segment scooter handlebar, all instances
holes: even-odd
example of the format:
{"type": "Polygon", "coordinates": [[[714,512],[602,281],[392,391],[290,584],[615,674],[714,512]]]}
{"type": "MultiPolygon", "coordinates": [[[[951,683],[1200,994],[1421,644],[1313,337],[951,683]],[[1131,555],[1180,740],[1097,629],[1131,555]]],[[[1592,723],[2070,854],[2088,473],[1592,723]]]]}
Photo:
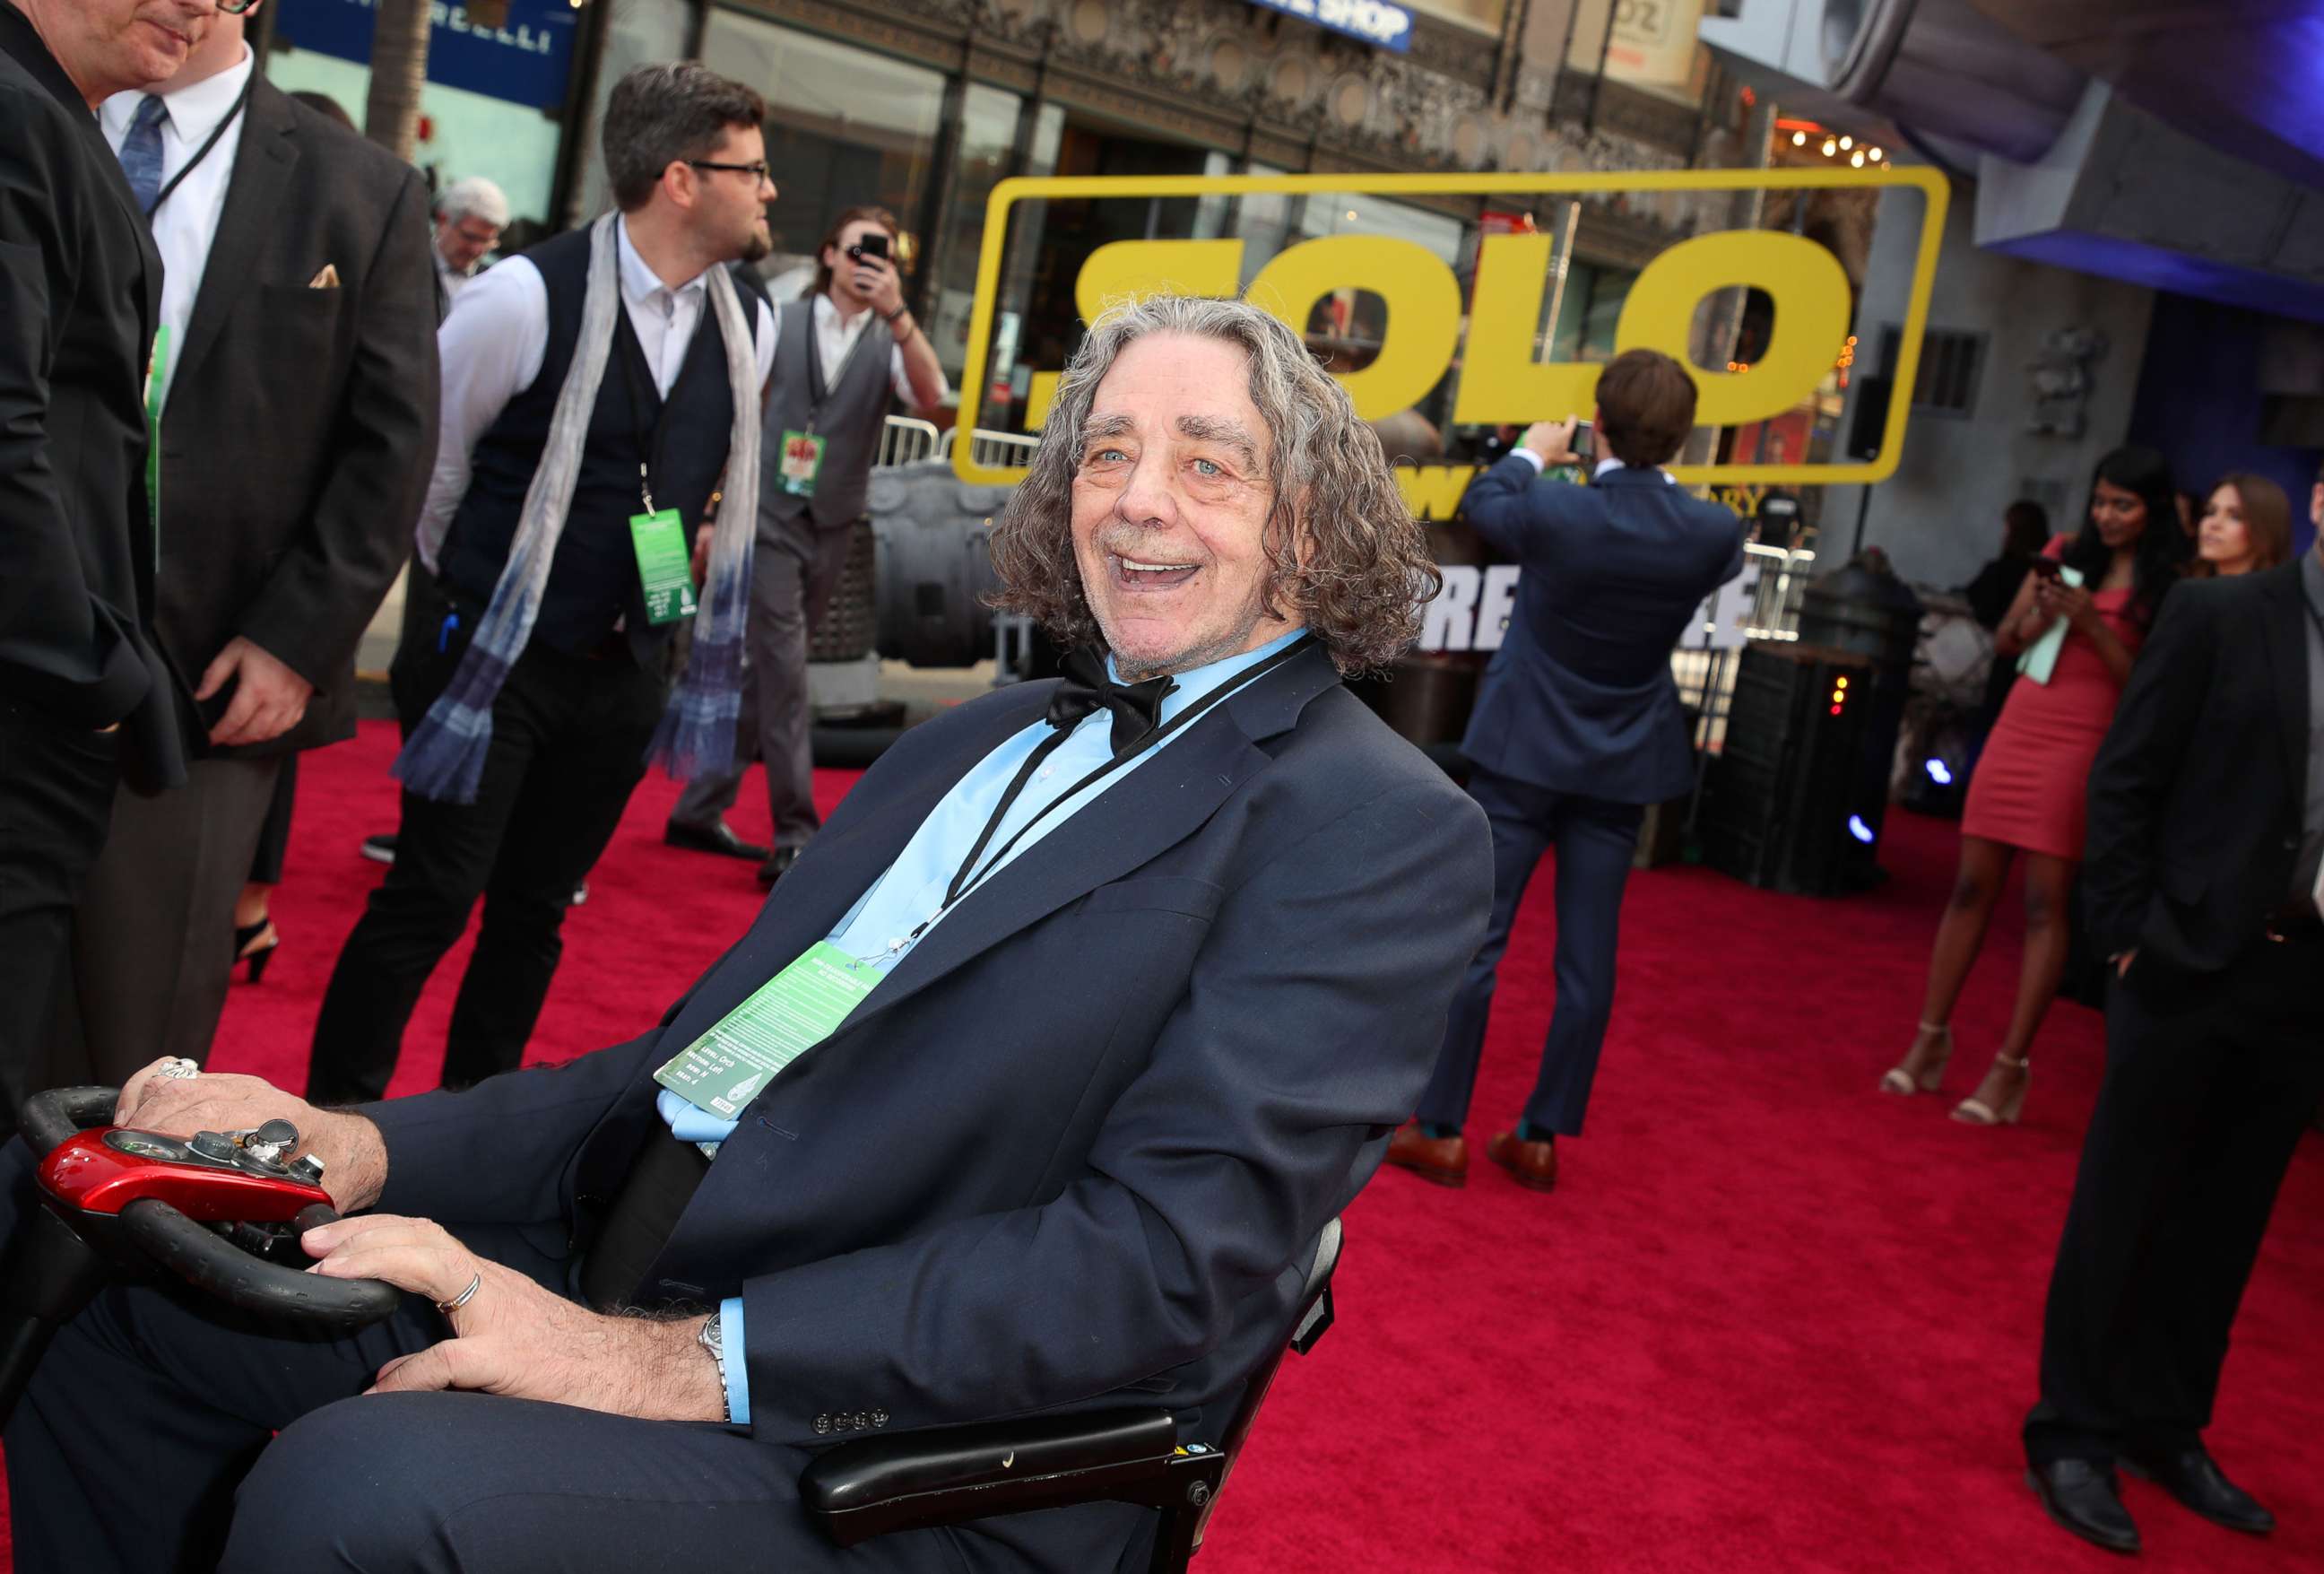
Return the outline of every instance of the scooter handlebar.
{"type": "Polygon", "coordinates": [[[26,1097],[19,1112],[19,1125],[30,1147],[43,1157],[81,1129],[112,1124],[120,1091],[110,1087],[83,1086],[46,1090],[26,1097]]]}
{"type": "MultiPolygon", "coordinates": [[[[252,1255],[160,1199],[143,1198],[124,1205],[120,1216],[124,1234],[153,1261],[197,1288],[240,1308],[276,1320],[333,1334],[350,1334],[383,1319],[395,1310],[402,1292],[380,1280],[333,1278],[272,1263],[252,1255]]],[[[330,1222],[335,1216],[318,1206],[304,1210],[298,1223],[302,1229],[330,1222]]]]}

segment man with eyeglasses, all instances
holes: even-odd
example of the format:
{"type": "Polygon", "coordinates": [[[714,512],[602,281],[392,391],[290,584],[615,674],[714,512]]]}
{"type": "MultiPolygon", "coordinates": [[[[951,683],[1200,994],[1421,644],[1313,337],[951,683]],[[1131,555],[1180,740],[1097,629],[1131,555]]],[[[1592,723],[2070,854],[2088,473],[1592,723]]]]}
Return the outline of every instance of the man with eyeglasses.
{"type": "Polygon", "coordinates": [[[355,650],[402,562],[428,481],[438,386],[425,183],[413,168],[267,83],[244,37],[248,17],[239,9],[220,16],[168,78],[106,98],[98,117],[164,262],[165,279],[147,401],[153,440],[150,509],[158,541],[156,635],[183,686],[177,698],[193,758],[185,785],[157,795],[119,794],[108,841],[73,921],[72,982],[49,1075],[55,1083],[118,1082],[157,1051],[205,1060],[237,957],[266,930],[238,939],[235,908],[282,776],[299,752],[354,736],[355,650]]]}
{"type": "Polygon", "coordinates": [[[503,262],[465,288],[439,331],[442,422],[412,572],[430,578],[447,609],[427,638],[401,643],[390,674],[406,745],[394,767],[404,786],[396,858],[340,956],[316,1026],[309,1092],[333,1105],[378,1097],[385,1091],[418,995],[482,899],[483,922],[452,1017],[441,1081],[462,1087],[518,1065],[562,951],[558,932],[575,890],[609,841],[651,752],[687,772],[731,752],[739,688],[761,396],[774,355],[772,309],[728,266],[770,249],[761,97],[696,63],[639,67],[615,86],[603,119],[604,151],[619,211],[503,262]],[[696,524],[715,519],[718,537],[698,598],[687,565],[696,524]],[[683,622],[696,634],[675,697],[668,676],[673,634],[683,622]]]}
{"type": "Polygon", "coordinates": [[[486,178],[472,176],[451,182],[440,195],[436,205],[433,245],[439,317],[448,314],[452,301],[478,272],[484,256],[497,245],[512,217],[506,197],[498,185],[486,178]]]}
{"type": "Polygon", "coordinates": [[[671,846],[761,861],[759,883],[770,886],[786,872],[821,823],[812,796],[807,643],[838,581],[854,528],[864,516],[871,470],[880,450],[891,396],[919,415],[936,408],[950,392],[934,347],[902,297],[899,267],[904,239],[894,215],[877,206],[856,206],[837,215],[818,250],[817,273],[799,301],[784,303],[765,421],[745,702],[733,768],[696,777],[672,810],[664,838],[671,846]],[[754,756],[765,763],[775,846],[770,849],[743,843],[722,818],[737,799],[743,766],[754,756]]]}
{"type": "Polygon", "coordinates": [[[152,637],[154,542],[145,496],[145,375],[161,303],[161,265],[124,176],[93,114],[109,95],[173,73],[217,20],[217,0],[0,0],[0,1138],[13,1131],[45,1043],[49,1005],[63,977],[71,911],[105,841],[116,789],[124,782],[151,791],[183,778],[184,758],[167,668],[152,637]]]}

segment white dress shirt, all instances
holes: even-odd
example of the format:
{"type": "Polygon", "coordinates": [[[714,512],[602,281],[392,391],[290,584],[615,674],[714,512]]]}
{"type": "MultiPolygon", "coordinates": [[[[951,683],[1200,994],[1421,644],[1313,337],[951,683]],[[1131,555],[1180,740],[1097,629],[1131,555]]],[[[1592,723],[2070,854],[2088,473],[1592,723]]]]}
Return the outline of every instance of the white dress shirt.
{"type": "MultiPolygon", "coordinates": [[[[152,216],[152,231],[164,270],[160,323],[168,329],[169,349],[160,366],[156,395],[163,398],[184,339],[222,212],[245,116],[236,116],[217,144],[152,216]]],[[[163,96],[168,112],[160,127],[162,156],[161,177],[165,188],[205,144],[240,99],[254,68],[248,50],[234,68],[163,96]]],[[[103,133],[117,157],[145,91],[134,88],[108,97],[98,108],[103,133]]]]}
{"type": "MultiPolygon", "coordinates": [[[[442,382],[438,444],[428,496],[415,536],[416,554],[431,572],[438,570],[438,551],[468,486],[474,447],[516,394],[530,386],[540,374],[549,337],[549,301],[545,281],[530,260],[519,255],[477,274],[460,291],[438,332],[442,382]]],[[[673,289],[663,283],[633,249],[623,218],[616,223],[620,292],[626,315],[662,395],[667,396],[680,370],[707,302],[706,272],[673,289]]],[[[772,369],[775,344],[772,318],[762,307],[753,313],[753,337],[759,383],[763,387],[772,369]]]]}
{"type": "MultiPolygon", "coordinates": [[[[852,352],[875,315],[868,306],[851,319],[843,319],[827,292],[818,292],[812,300],[814,339],[825,388],[834,388],[852,352]]],[[[906,369],[901,344],[891,348],[890,373],[894,395],[909,410],[921,408],[906,369]]],[[[949,393],[949,385],[939,367],[937,403],[949,393]]]]}

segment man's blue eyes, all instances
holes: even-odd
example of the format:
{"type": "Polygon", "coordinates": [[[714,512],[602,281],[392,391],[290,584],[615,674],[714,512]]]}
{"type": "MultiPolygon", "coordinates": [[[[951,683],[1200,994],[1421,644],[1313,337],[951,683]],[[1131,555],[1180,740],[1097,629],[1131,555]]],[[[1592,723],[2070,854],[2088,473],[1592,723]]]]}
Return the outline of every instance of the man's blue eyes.
{"type": "MultiPolygon", "coordinates": [[[[1089,457],[1089,462],[1094,464],[1128,463],[1130,458],[1120,449],[1103,449],[1093,452],[1089,457]]],[[[1227,473],[1217,462],[1197,457],[1193,462],[1198,472],[1206,478],[1224,477],[1227,473]]]]}

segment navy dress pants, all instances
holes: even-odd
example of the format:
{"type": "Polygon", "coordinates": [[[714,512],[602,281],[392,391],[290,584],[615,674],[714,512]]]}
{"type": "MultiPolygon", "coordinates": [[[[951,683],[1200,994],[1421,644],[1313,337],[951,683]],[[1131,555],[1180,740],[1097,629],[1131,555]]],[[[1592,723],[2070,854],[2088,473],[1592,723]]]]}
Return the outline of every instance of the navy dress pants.
{"type": "Polygon", "coordinates": [[[1494,906],[1486,937],[1452,1001],[1440,1058],[1416,1114],[1421,1121],[1457,1128],[1467,1120],[1500,963],[1520,901],[1540,858],[1554,846],[1556,852],[1555,1004],[1536,1087],[1524,1109],[1525,1119],[1538,1129],[1562,1135],[1579,1135],[1613,1004],[1619,911],[1644,807],[1563,793],[1478,768],[1468,790],[1489,817],[1494,857],[1494,906]]]}
{"type": "MultiPolygon", "coordinates": [[[[1151,1514],[1111,1504],[1017,1516],[963,1530],[898,1532],[844,1551],[829,1543],[801,1513],[797,1483],[811,1454],[719,1424],[639,1421],[573,1407],[470,1393],[363,1394],[381,1365],[447,1338],[447,1324],[426,1299],[410,1295],[391,1319],[349,1338],[309,1338],[271,1331],[188,1291],[126,1286],[106,1290],[51,1347],[5,1435],[17,1569],[95,1574],[359,1570],[366,1574],[599,1574],[613,1569],[944,1574],[1112,1569],[1150,1538],[1151,1514]]],[[[563,1224],[448,1227],[474,1250],[564,1292],[563,1224]]],[[[0,1236],[31,1204],[32,1156],[21,1140],[0,1146],[0,1236]]]]}

